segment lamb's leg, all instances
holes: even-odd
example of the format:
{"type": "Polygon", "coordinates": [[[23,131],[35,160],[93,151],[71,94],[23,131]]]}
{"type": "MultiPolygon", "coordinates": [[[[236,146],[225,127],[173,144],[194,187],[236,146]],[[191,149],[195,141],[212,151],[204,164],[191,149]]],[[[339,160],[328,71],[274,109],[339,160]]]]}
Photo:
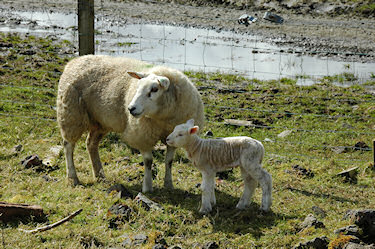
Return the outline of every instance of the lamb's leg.
{"type": "Polygon", "coordinates": [[[216,204],[215,189],[215,178],[213,178],[213,182],[212,186],[213,184],[213,190],[212,188],[210,203],[211,201],[211,206],[215,206],[216,204]]]}
{"type": "Polygon", "coordinates": [[[79,181],[77,176],[76,171],[74,164],[73,155],[75,144],[76,143],[71,143],[67,141],[64,140],[63,145],[64,143],[64,148],[66,160],[66,166],[68,181],[75,186],[79,184],[79,181]]]}
{"type": "Polygon", "coordinates": [[[202,178],[203,178],[201,187],[202,191],[202,202],[201,207],[199,211],[199,213],[205,214],[211,212],[212,210],[211,202],[212,198],[212,193],[214,190],[214,185],[215,175],[214,173],[202,172],[202,178]]]}
{"type": "Polygon", "coordinates": [[[238,209],[244,209],[249,206],[250,202],[258,183],[241,167],[241,171],[242,177],[244,181],[244,191],[236,207],[238,209]]]}
{"type": "Polygon", "coordinates": [[[248,172],[252,177],[258,181],[262,189],[262,200],[261,209],[264,211],[269,211],[270,207],[272,203],[272,178],[270,174],[264,169],[262,168],[260,164],[255,164],[257,165],[252,166],[250,171],[249,169],[248,172]]]}
{"type": "Polygon", "coordinates": [[[167,145],[167,149],[165,161],[165,174],[164,183],[164,187],[168,189],[173,189],[172,172],[172,164],[176,148],[167,145]]]}
{"type": "Polygon", "coordinates": [[[153,161],[152,152],[150,151],[148,152],[141,152],[143,157],[144,163],[144,176],[142,188],[142,192],[144,193],[153,191],[152,182],[152,165],[153,161]]]}
{"type": "Polygon", "coordinates": [[[89,154],[92,164],[93,173],[96,179],[99,180],[104,180],[105,178],[104,170],[103,170],[99,155],[98,148],[100,140],[101,140],[105,133],[98,129],[92,129],[90,131],[86,141],[87,148],[89,152],[89,154]]]}

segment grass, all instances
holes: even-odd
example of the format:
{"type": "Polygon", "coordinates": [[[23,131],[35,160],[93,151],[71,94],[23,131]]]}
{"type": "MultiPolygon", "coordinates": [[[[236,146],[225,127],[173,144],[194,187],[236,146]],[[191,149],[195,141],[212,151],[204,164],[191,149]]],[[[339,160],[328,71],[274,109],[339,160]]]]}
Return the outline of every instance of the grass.
{"type": "Polygon", "coordinates": [[[80,208],[84,211],[69,222],[51,230],[33,235],[23,233],[17,229],[31,229],[44,225],[34,221],[17,221],[1,225],[0,245],[4,248],[108,248],[121,247],[126,238],[142,233],[149,237],[142,247],[149,248],[162,239],[170,246],[178,245],[184,248],[200,248],[210,242],[216,242],[222,248],[250,248],[254,247],[289,248],[300,242],[324,235],[334,241],[337,237],[333,231],[350,223],[342,218],[347,209],[373,208],[375,191],[371,151],[355,150],[351,147],[362,140],[370,147],[374,136],[375,97],[363,87],[357,85],[345,88],[334,86],[334,78],[322,78],[320,83],[312,86],[297,86],[295,79],[282,79],[278,81],[251,80],[234,75],[209,74],[185,72],[198,87],[204,102],[207,122],[202,134],[209,130],[217,137],[247,135],[263,141],[266,151],[264,166],[273,176],[273,199],[272,212],[265,214],[259,212],[261,192],[258,188],[250,209],[239,212],[234,208],[239,199],[243,186],[239,170],[235,169],[227,179],[216,181],[217,206],[210,215],[203,216],[198,213],[200,202],[200,191],[197,184],[201,182],[201,175],[187,160],[182,151],[178,151],[173,171],[175,189],[169,191],[162,188],[164,171],[162,149],[154,152],[155,192],[146,195],[163,206],[163,210],[147,210],[130,198],[122,199],[105,191],[115,183],[121,183],[134,194],[140,191],[143,174],[142,158],[123,145],[117,134],[111,133],[104,138],[100,146],[100,153],[108,181],[100,184],[93,180],[90,164],[83,137],[77,145],[75,152],[75,162],[82,186],[72,187],[66,183],[64,155],[60,155],[49,172],[39,172],[24,168],[19,162],[28,155],[37,154],[43,159],[47,157],[51,147],[62,144],[55,120],[55,103],[57,84],[64,65],[73,56],[63,57],[58,54],[61,49],[72,44],[53,42],[47,39],[1,34],[0,43],[3,48],[0,58],[0,165],[0,201],[42,205],[51,224],[80,208]],[[298,226],[311,211],[313,206],[318,206],[326,211],[326,217],[319,219],[325,224],[325,228],[312,228],[299,233],[298,226]],[[107,211],[114,203],[121,203],[132,208],[133,212],[124,220],[119,221],[116,228],[110,228],[111,216],[107,211]],[[353,166],[359,166],[358,180],[356,184],[346,182],[334,175],[353,166]],[[256,127],[236,127],[223,124],[227,118],[253,121],[256,127]],[[290,171],[296,165],[309,169],[314,173],[314,177],[307,178],[290,171]],[[346,152],[337,154],[331,149],[335,146],[348,146],[346,152]],[[277,135],[285,130],[292,130],[291,135],[281,139],[277,135]],[[24,149],[18,153],[12,152],[12,148],[20,143],[24,149]],[[26,55],[29,50],[36,51],[34,55],[26,55]],[[44,175],[48,175],[50,181],[45,181],[44,175]]]}
{"type": "Polygon", "coordinates": [[[137,44],[139,43],[131,42],[118,42],[117,45],[119,47],[130,47],[136,44],[137,44]]]}

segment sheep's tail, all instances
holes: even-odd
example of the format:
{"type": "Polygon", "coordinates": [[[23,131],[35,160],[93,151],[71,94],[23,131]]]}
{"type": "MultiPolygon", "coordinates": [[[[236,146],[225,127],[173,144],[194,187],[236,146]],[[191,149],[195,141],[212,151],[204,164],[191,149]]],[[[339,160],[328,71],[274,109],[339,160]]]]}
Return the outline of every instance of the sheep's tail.
{"type": "Polygon", "coordinates": [[[265,152],[265,149],[263,145],[260,141],[258,141],[260,146],[261,151],[259,159],[259,164],[262,164],[265,152]]]}
{"type": "Polygon", "coordinates": [[[89,121],[87,112],[85,104],[79,91],[73,86],[69,85],[66,89],[63,90],[59,89],[57,104],[57,120],[61,130],[62,135],[64,139],[70,142],[74,142],[80,138],[83,132],[85,132],[88,128],[89,121]]]}

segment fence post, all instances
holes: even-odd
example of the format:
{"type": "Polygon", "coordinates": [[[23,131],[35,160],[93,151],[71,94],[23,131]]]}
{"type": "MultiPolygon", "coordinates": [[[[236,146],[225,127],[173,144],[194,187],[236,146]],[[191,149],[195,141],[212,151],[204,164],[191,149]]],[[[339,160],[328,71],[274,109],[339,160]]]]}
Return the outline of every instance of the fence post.
{"type": "Polygon", "coordinates": [[[372,147],[373,153],[373,164],[375,168],[375,138],[373,141],[373,149],[372,147]]]}
{"type": "Polygon", "coordinates": [[[78,22],[79,44],[79,55],[94,54],[95,50],[94,39],[94,0],[78,0],[78,22]]]}

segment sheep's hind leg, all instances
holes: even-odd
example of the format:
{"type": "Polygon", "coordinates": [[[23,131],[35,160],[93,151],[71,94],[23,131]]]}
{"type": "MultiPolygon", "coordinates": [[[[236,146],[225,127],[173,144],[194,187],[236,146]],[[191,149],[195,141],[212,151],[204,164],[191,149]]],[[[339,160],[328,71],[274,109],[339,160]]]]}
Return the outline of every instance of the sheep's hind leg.
{"type": "Polygon", "coordinates": [[[258,184],[256,180],[254,179],[241,167],[241,171],[242,177],[244,181],[244,191],[236,207],[238,209],[244,209],[249,206],[250,202],[251,199],[258,184]]]}
{"type": "Polygon", "coordinates": [[[260,164],[255,166],[250,170],[248,172],[252,177],[258,181],[262,189],[262,200],[261,209],[264,211],[269,211],[270,207],[272,203],[272,178],[270,174],[264,169],[262,168],[260,164]]]}
{"type": "Polygon", "coordinates": [[[148,152],[141,152],[144,160],[144,176],[142,188],[142,192],[144,193],[153,191],[152,182],[152,165],[153,161],[152,152],[150,151],[148,152]]]}
{"type": "Polygon", "coordinates": [[[100,159],[98,149],[99,143],[105,133],[98,129],[94,129],[90,131],[86,141],[87,148],[89,152],[89,154],[92,164],[93,173],[95,177],[98,181],[106,179],[105,178],[105,176],[103,168],[100,159]]]}
{"type": "Polygon", "coordinates": [[[173,189],[172,172],[172,164],[176,148],[167,145],[167,149],[165,161],[165,174],[164,183],[164,187],[168,189],[173,189]]]}
{"type": "Polygon", "coordinates": [[[71,184],[75,186],[79,184],[80,184],[77,176],[76,171],[74,164],[73,155],[75,144],[76,143],[71,143],[67,141],[64,140],[63,145],[64,143],[64,148],[66,160],[66,167],[68,180],[71,184]]]}

